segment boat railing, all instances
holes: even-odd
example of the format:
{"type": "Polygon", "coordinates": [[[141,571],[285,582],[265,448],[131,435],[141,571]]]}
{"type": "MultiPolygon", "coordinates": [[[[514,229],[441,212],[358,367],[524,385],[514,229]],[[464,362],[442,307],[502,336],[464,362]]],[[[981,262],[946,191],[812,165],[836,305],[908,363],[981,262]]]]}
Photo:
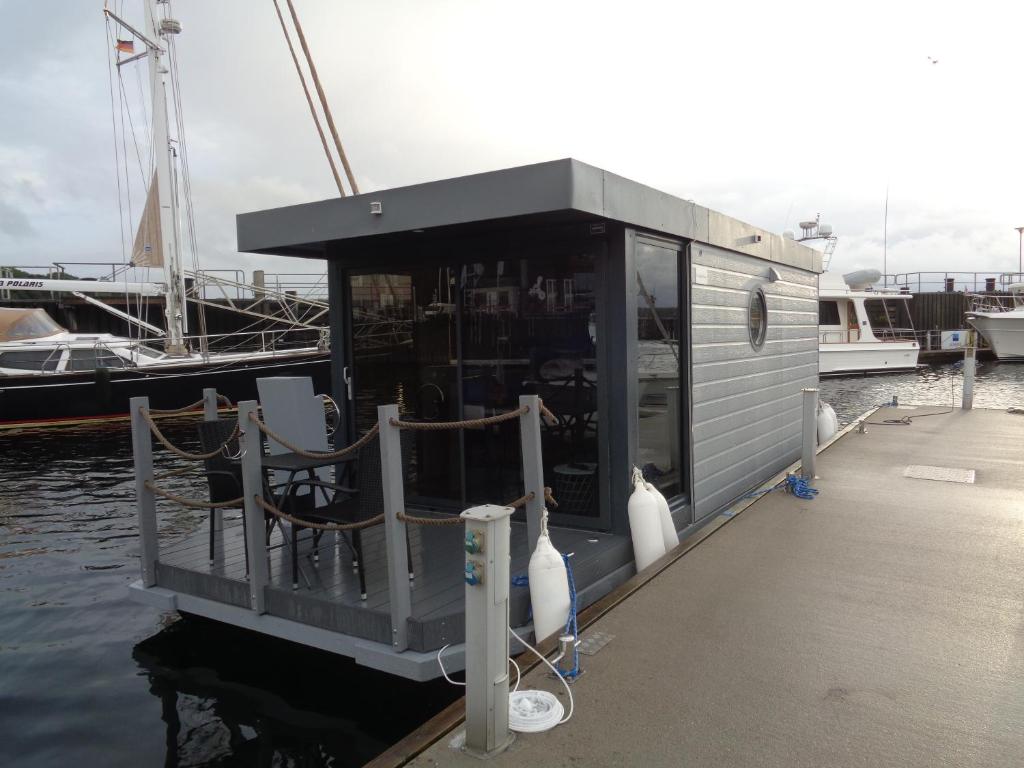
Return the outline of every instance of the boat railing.
{"type": "Polygon", "coordinates": [[[967,293],[969,312],[1006,312],[1021,308],[1024,304],[1024,296],[1017,294],[991,294],[967,293]]]}
{"type": "Polygon", "coordinates": [[[905,293],[946,292],[983,293],[1004,292],[1009,290],[1009,286],[1015,283],[1024,281],[1024,272],[936,272],[917,272],[886,274],[882,276],[881,284],[886,288],[905,293]]]}
{"type": "MultiPolygon", "coordinates": [[[[231,506],[244,508],[246,574],[230,581],[244,585],[246,607],[258,615],[271,613],[268,597],[271,580],[264,515],[270,514],[308,528],[341,531],[384,524],[383,562],[386,566],[392,650],[400,653],[409,647],[408,626],[413,610],[407,545],[409,525],[464,525],[460,515],[417,517],[406,512],[404,492],[405,483],[401,442],[401,430],[459,430],[518,420],[520,434],[524,496],[501,506],[525,507],[529,551],[533,551],[542,530],[545,505],[554,501],[543,484],[543,462],[541,442],[541,419],[557,422],[537,395],[522,395],[517,409],[491,417],[452,422],[403,422],[397,404],[379,406],[377,424],[360,439],[333,452],[307,452],[273,432],[260,418],[256,401],[244,401],[237,404],[237,425],[223,444],[208,453],[193,453],[173,444],[159,427],[155,417],[202,411],[205,420],[218,419],[218,407],[223,401],[213,388],[206,388],[202,400],[177,409],[151,410],[148,397],[131,398],[130,409],[140,542],[141,585],[145,588],[160,587],[161,551],[158,535],[157,497],[186,507],[213,511],[231,506]],[[340,460],[375,438],[379,441],[383,505],[378,516],[355,523],[324,524],[298,519],[279,509],[267,494],[263,481],[263,439],[272,439],[298,454],[328,461],[340,460]],[[186,462],[203,462],[224,451],[238,438],[237,456],[228,457],[241,465],[242,497],[216,503],[181,495],[189,491],[171,491],[166,480],[181,477],[188,467],[158,474],[154,472],[153,437],[170,452],[186,462]]],[[[237,589],[226,585],[226,576],[207,576],[207,582],[218,582],[228,603],[237,606],[237,589]]],[[[203,598],[212,595],[201,571],[194,571],[190,577],[203,598]]]]}
{"type": "MultiPolygon", "coordinates": [[[[184,336],[183,340],[189,348],[215,354],[258,352],[273,354],[288,354],[300,350],[313,350],[326,351],[329,347],[329,329],[325,327],[264,329],[216,334],[184,336]]],[[[145,337],[141,339],[127,339],[115,341],[105,340],[99,343],[109,351],[117,350],[137,352],[140,346],[157,351],[163,339],[156,337],[145,337]]]]}

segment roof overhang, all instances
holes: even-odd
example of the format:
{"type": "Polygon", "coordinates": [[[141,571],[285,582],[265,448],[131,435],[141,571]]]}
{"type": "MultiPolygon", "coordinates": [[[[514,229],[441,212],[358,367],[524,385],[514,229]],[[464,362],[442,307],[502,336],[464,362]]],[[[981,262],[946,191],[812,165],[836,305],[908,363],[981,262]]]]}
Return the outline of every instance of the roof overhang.
{"type": "Polygon", "coordinates": [[[710,244],[771,261],[821,272],[821,254],[812,248],[571,158],[287,207],[237,215],[238,250],[245,252],[319,258],[326,258],[330,243],[332,255],[344,254],[347,245],[359,247],[367,240],[450,229],[519,226],[577,221],[609,221],[670,236],[710,244]]]}

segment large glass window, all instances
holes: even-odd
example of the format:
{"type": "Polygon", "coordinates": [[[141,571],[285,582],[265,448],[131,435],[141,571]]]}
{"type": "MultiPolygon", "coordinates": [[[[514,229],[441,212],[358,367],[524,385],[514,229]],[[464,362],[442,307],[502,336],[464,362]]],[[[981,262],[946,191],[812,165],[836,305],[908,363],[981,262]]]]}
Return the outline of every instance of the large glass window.
{"type": "Polygon", "coordinates": [[[44,349],[42,350],[17,350],[0,353],[0,368],[14,369],[32,371],[55,371],[63,353],[58,349],[44,349]]]}
{"type": "MultiPolygon", "coordinates": [[[[469,263],[461,271],[462,301],[461,331],[463,371],[463,411],[465,419],[494,415],[516,409],[521,394],[538,394],[560,421],[543,429],[542,440],[546,479],[560,505],[551,514],[578,517],[598,517],[597,478],[597,385],[594,324],[595,301],[593,256],[569,248],[541,254],[524,253],[517,258],[469,263]]],[[[518,423],[510,422],[485,429],[464,432],[467,502],[474,503],[515,500],[522,492],[518,423]]]]}
{"type": "Polygon", "coordinates": [[[823,300],[819,302],[819,325],[840,325],[841,323],[837,301],[831,300],[823,300]]]}
{"type": "Polygon", "coordinates": [[[668,498],[682,493],[681,421],[680,374],[680,322],[678,267],[679,255],[678,249],[639,241],[636,247],[636,259],[638,387],[638,462],[646,478],[668,498]]]}
{"type": "MultiPolygon", "coordinates": [[[[545,480],[560,503],[551,516],[598,517],[597,471],[598,461],[597,375],[594,339],[595,297],[593,256],[589,253],[547,246],[498,259],[485,255],[456,265],[350,276],[357,425],[360,434],[374,424],[378,404],[397,403],[407,418],[448,421],[498,415],[517,409],[522,394],[538,394],[559,421],[541,429],[545,480]]],[[[409,502],[457,508],[464,503],[506,503],[523,494],[518,420],[513,420],[484,428],[459,431],[416,431],[408,494],[409,502]]]]}

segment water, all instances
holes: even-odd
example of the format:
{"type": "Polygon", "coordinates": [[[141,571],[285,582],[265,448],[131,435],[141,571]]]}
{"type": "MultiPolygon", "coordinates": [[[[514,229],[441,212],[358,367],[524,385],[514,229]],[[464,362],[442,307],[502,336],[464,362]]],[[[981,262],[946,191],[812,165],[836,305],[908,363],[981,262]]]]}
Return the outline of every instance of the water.
{"type": "MultiPolygon", "coordinates": [[[[331,655],[197,620],[178,620],[127,600],[125,588],[139,576],[130,437],[125,425],[0,433],[0,766],[224,766],[228,765],[335,766],[360,765],[420,724],[462,693],[441,681],[421,686],[365,670],[331,655]]],[[[843,424],[896,394],[900,402],[959,407],[962,381],[960,371],[946,364],[903,374],[826,379],[821,382],[821,397],[833,405],[843,424]]],[[[1024,365],[987,362],[978,366],[974,403],[980,407],[1024,406],[1024,365]]],[[[207,525],[205,513],[160,504],[160,536],[166,539],[207,525]]],[[[165,428],[174,442],[193,445],[194,425],[187,421],[165,428]]],[[[175,466],[167,452],[156,451],[157,472],[175,466]]],[[[163,482],[190,496],[189,480],[163,482]]]]}
{"type": "MultiPolygon", "coordinates": [[[[125,589],[139,574],[130,435],[126,425],[0,433],[0,766],[229,766],[360,766],[455,699],[462,692],[443,683],[415,684],[366,670],[330,654],[193,619],[181,620],[128,600],[125,589]]],[[[159,531],[164,540],[209,524],[205,513],[160,504],[159,531]]],[[[194,445],[194,425],[188,420],[165,429],[176,443],[194,445]]],[[[157,472],[174,466],[165,451],[156,451],[157,472]]],[[[164,481],[191,496],[189,480],[164,481]]]]}
{"type": "MultiPolygon", "coordinates": [[[[880,404],[890,402],[895,395],[901,405],[961,406],[963,382],[961,367],[951,364],[921,366],[912,372],[883,374],[871,376],[852,376],[822,379],[820,383],[820,398],[835,409],[840,425],[848,424],[869,409],[880,404]]],[[[1024,407],[1024,363],[1002,363],[994,361],[977,362],[974,390],[974,407],[993,408],[1024,407]]]]}

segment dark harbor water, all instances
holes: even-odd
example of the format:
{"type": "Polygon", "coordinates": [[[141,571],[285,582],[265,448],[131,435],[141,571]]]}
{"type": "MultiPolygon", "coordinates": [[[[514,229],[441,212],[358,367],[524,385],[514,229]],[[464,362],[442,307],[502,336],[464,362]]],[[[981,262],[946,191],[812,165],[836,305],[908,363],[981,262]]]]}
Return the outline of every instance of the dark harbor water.
{"type": "MultiPolygon", "coordinates": [[[[128,600],[125,587],[139,576],[130,436],[127,425],[0,433],[0,766],[360,766],[459,696],[461,692],[443,683],[417,684],[365,670],[330,654],[193,619],[182,620],[128,600]]],[[[208,524],[206,515],[160,503],[158,515],[162,541],[208,524]]],[[[195,426],[187,421],[165,429],[173,441],[190,445],[195,426]]],[[[158,472],[174,466],[165,451],[157,451],[158,472]]],[[[187,496],[191,486],[179,479],[177,487],[187,496]]]]}
{"type": "MultiPolygon", "coordinates": [[[[127,600],[125,587],[138,576],[131,449],[127,425],[0,433],[0,766],[354,766],[363,764],[460,695],[442,681],[421,686],[364,670],[328,654],[191,619],[182,621],[127,600]]],[[[950,365],[905,374],[827,379],[821,383],[822,398],[834,405],[843,424],[895,395],[902,404],[960,405],[961,374],[950,365]]],[[[978,371],[974,402],[980,407],[1024,406],[1024,365],[982,363],[978,371]]],[[[207,524],[205,514],[160,504],[160,535],[164,541],[207,524]]],[[[174,441],[188,444],[195,429],[190,421],[166,429],[174,441]]],[[[175,466],[165,451],[157,451],[158,472],[175,466]]],[[[178,486],[187,495],[189,484],[179,479],[178,486]]]]}

